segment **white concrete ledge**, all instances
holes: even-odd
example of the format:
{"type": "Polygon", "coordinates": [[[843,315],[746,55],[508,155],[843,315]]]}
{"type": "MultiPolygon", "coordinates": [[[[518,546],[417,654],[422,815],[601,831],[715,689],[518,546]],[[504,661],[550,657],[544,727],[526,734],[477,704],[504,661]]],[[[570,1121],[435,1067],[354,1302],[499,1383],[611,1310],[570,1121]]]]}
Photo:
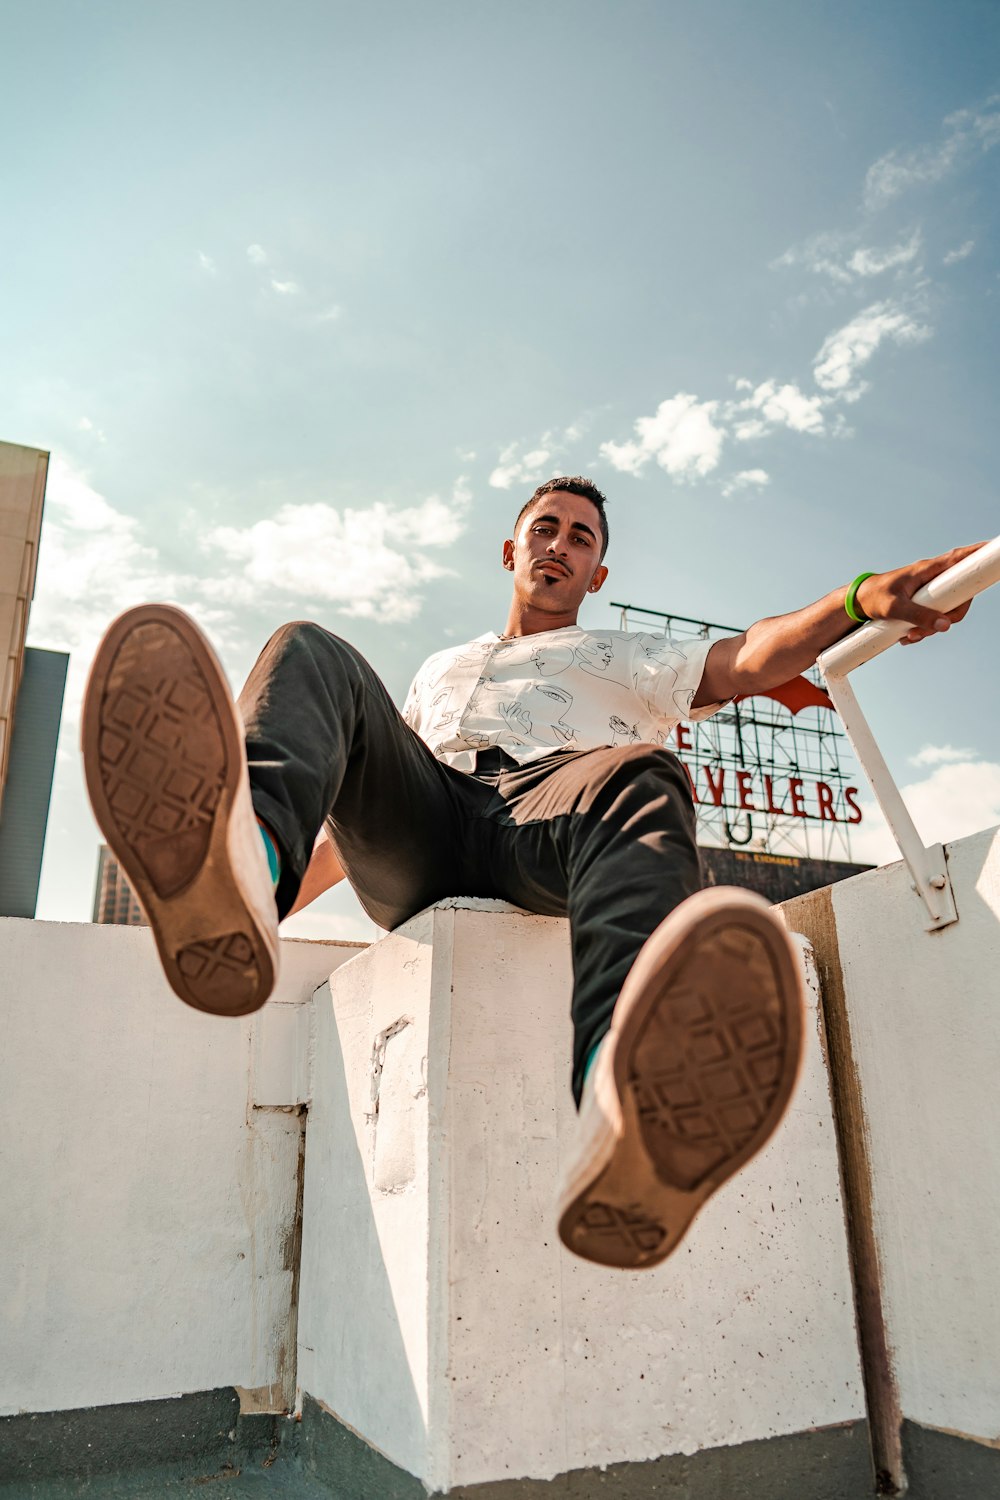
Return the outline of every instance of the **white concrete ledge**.
{"type": "Polygon", "coordinates": [[[569,1256],[556,1237],[554,1203],[560,1160],[575,1119],[570,1095],[569,956],[566,924],[494,904],[455,899],[423,913],[338,971],[317,998],[316,1071],[307,1138],[298,1385],[389,1457],[434,1490],[519,1476],[540,1477],[863,1420],[864,1410],[832,1114],[813,988],[807,1065],[790,1115],[773,1143],[703,1214],[679,1254],[657,1271],[631,1274],[603,1270],[569,1256]]]}
{"type": "Polygon", "coordinates": [[[238,1022],[199,1014],[176,999],[165,983],[148,929],[0,919],[0,1179],[5,1184],[0,1253],[0,1414],[65,1409],[144,1400],[234,1384],[262,1394],[259,1402],[278,1409],[294,1394],[293,1307],[298,1268],[287,1255],[295,1236],[303,1124],[296,1107],[303,1100],[310,996],[332,969],[360,950],[354,945],[283,941],[281,979],[275,997],[259,1015],[238,1022]]]}

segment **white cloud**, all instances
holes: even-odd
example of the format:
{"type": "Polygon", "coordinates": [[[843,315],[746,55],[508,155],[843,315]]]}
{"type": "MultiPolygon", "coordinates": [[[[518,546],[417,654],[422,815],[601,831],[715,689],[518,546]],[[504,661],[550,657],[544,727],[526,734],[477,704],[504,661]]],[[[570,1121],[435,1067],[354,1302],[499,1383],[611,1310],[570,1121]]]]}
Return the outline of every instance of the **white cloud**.
{"type": "MultiPolygon", "coordinates": [[[[770,379],[755,384],[743,376],[733,381],[739,399],[703,401],[684,391],[660,403],[654,416],[639,418],[634,424],[635,437],[624,442],[606,441],[599,446],[600,455],[620,472],[640,475],[653,459],[677,480],[703,478],[717,468],[726,438],[741,442],[764,438],[783,428],[797,433],[843,437],[851,432],[837,407],[857,402],[869,387],[857,377],[885,340],[908,346],[929,338],[930,332],[901,301],[888,299],[872,304],[827,337],[814,360],[815,393],[804,391],[796,382],[770,379]]],[[[490,483],[506,488],[520,473],[513,447],[501,457],[511,461],[493,473],[490,483]]]]}
{"type": "Polygon", "coordinates": [[[200,267],[208,274],[212,276],[218,276],[218,271],[215,261],[205,253],[200,251],[198,257],[200,267]]]}
{"type": "MultiPolygon", "coordinates": [[[[823,408],[826,403],[823,397],[805,395],[795,383],[779,385],[773,379],[760,384],[743,400],[730,406],[728,414],[733,415],[740,412],[756,412],[758,416],[738,419],[734,428],[734,434],[737,439],[744,440],[761,436],[771,427],[786,426],[794,431],[817,434],[824,430],[823,408]]],[[[737,381],[737,387],[745,389],[749,382],[737,381]]]]}
{"type": "Polygon", "coordinates": [[[864,194],[866,208],[880,209],[911,187],[932,184],[941,180],[977,150],[986,151],[1000,143],[1000,96],[994,96],[980,109],[963,109],[945,119],[943,139],[908,152],[893,149],[873,163],[866,176],[864,194]]]}
{"type": "Polygon", "coordinates": [[[917,766],[939,765],[945,763],[974,761],[977,757],[973,750],[965,748],[956,748],[949,744],[944,746],[927,745],[914,755],[909,758],[911,764],[917,766]]]}
{"type": "Polygon", "coordinates": [[[723,485],[722,492],[723,497],[728,497],[738,491],[749,488],[762,488],[770,483],[770,477],[765,470],[758,468],[738,472],[723,485]]]}
{"type": "Polygon", "coordinates": [[[175,598],[188,580],[183,580],[162,566],[157,550],[144,541],[139,521],[117,510],[91,486],[84,474],[56,455],[50,463],[40,544],[36,591],[30,614],[29,638],[32,644],[72,653],[63,718],[70,732],[75,728],[84,683],[95,648],[108,623],[126,607],[148,600],[175,598]]]}
{"type": "Polygon", "coordinates": [[[943,265],[951,265],[960,262],[969,256],[975,248],[975,241],[971,239],[966,241],[960,246],[944,254],[943,259],[943,265]]]}
{"type": "MultiPolygon", "coordinates": [[[[527,451],[522,451],[526,445],[514,441],[500,452],[497,464],[489,475],[488,482],[491,487],[507,490],[516,484],[536,484],[561,473],[573,473],[573,469],[567,467],[566,449],[579,441],[586,431],[586,422],[581,419],[569,425],[563,430],[551,429],[543,433],[533,448],[527,451]]],[[[463,462],[469,462],[476,457],[474,453],[466,454],[460,453],[463,462]]]]}
{"type": "Polygon", "coordinates": [[[854,252],[848,262],[849,269],[860,277],[868,277],[881,274],[888,270],[908,265],[918,257],[921,247],[921,237],[919,231],[915,231],[908,240],[882,250],[862,247],[854,252]]]}
{"type": "Polygon", "coordinates": [[[827,392],[839,395],[847,394],[859,370],[868,363],[882,342],[887,339],[899,344],[915,344],[930,336],[930,330],[916,321],[899,303],[884,301],[871,305],[826,339],[815,360],[814,375],[817,385],[827,392]]]}
{"type": "Polygon", "coordinates": [[[858,245],[859,234],[823,233],[791,248],[771,264],[772,268],[800,266],[813,273],[825,275],[841,285],[850,285],[860,280],[909,266],[918,258],[922,247],[922,239],[919,229],[915,229],[909,236],[895,244],[884,248],[858,245]]]}
{"type": "MultiPolygon", "coordinates": [[[[1000,824],[1000,763],[970,759],[941,764],[926,778],[901,787],[901,795],[925,844],[945,843],[1000,824]]],[[[851,836],[852,857],[860,862],[889,863],[901,857],[877,805],[870,801],[861,801],[864,819],[851,836]]]]}
{"type": "Polygon", "coordinates": [[[320,323],[332,322],[337,321],[341,318],[343,310],[339,304],[332,304],[317,315],[317,321],[320,323]]]}
{"type": "MultiPolygon", "coordinates": [[[[282,277],[276,270],[269,254],[261,245],[254,243],[247,247],[246,255],[250,263],[268,273],[267,280],[270,287],[278,296],[284,297],[297,296],[302,290],[300,283],[290,276],[282,277]]],[[[320,320],[327,316],[321,313],[320,320]]],[[[340,313],[338,308],[336,315],[340,313]]]]}
{"type": "Polygon", "coordinates": [[[618,471],[636,474],[652,459],[670,475],[680,480],[690,480],[705,476],[717,468],[726,432],[713,421],[720,404],[716,401],[701,402],[694,394],[680,392],[660,403],[654,416],[639,418],[633,426],[639,440],[618,444],[609,441],[600,445],[600,452],[618,471]]]}
{"type": "Polygon", "coordinates": [[[522,455],[518,452],[521,445],[515,442],[501,452],[498,463],[489,476],[488,482],[491,487],[508,490],[516,483],[536,484],[547,476],[554,455],[551,447],[541,446],[522,455]]]}
{"type": "Polygon", "coordinates": [[[397,510],[379,501],[364,509],[339,509],[324,503],[282,505],[276,515],[244,527],[223,526],[207,532],[203,547],[240,566],[240,573],[215,582],[213,596],[232,603],[247,603],[266,592],[303,602],[327,603],[345,615],[398,623],[412,620],[419,614],[426,584],[451,572],[429,553],[450,546],[463,531],[470,493],[463,477],[457,482],[450,502],[433,495],[416,506],[397,510]]]}

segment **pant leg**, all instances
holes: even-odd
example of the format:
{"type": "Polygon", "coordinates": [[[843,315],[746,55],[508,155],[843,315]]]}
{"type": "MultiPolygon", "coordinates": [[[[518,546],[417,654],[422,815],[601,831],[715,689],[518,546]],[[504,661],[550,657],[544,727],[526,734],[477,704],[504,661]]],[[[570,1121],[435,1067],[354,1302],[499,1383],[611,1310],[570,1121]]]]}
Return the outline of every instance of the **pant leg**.
{"type": "Polygon", "coordinates": [[[511,823],[499,836],[498,885],[508,899],[547,914],[567,914],[570,920],[574,983],[572,1014],[574,1026],[573,1093],[579,1104],[586,1057],[607,1030],[623,981],[646,938],[672,909],[701,886],[692,797],[684,768],[670,752],[646,744],[544,758],[504,777],[500,785],[511,823]]]}
{"type": "Polygon", "coordinates": [[[280,629],[266,645],[238,700],[244,722],[252,798],[256,812],[273,832],[283,861],[276,901],[282,916],[292,907],[319,829],[326,821],[343,867],[365,910],[380,926],[393,927],[424,906],[458,891],[464,823],[491,794],[472,779],[441,764],[402,718],[377,674],[352,646],[314,623],[297,621],[280,629]]]}

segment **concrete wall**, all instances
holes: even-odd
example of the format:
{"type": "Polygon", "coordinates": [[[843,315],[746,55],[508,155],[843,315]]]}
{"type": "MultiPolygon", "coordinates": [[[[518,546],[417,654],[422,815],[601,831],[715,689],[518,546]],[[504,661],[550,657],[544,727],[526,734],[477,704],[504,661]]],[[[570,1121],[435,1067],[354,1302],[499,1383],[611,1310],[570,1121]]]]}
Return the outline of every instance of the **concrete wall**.
{"type": "Polygon", "coordinates": [[[234,1384],[258,1393],[246,1405],[280,1407],[294,1389],[294,1312],[297,1204],[308,1054],[309,1001],[315,988],[357,946],[286,941],[282,945],[282,977],[276,996],[258,1016],[235,1022],[198,1014],[173,997],[162,977],[148,930],[2,919],[0,923],[0,1179],[4,1183],[0,1265],[0,1413],[46,1411],[137,1401],[234,1384]]]}
{"type": "Polygon", "coordinates": [[[246,1409],[286,1409],[295,1377],[307,1412],[332,1413],[347,1466],[392,1462],[401,1495],[414,1475],[435,1494],[519,1479],[538,1488],[560,1473],[657,1464],[648,1485],[688,1484],[686,1464],[724,1463],[726,1494],[866,1494],[867,1458],[858,1446],[870,1418],[883,1493],[909,1485],[910,1499],[1000,1491],[1000,1297],[993,1272],[998,1259],[1000,830],[950,846],[959,924],[929,935],[904,867],[883,868],[785,905],[786,921],[813,941],[823,982],[823,1025],[812,971],[807,1063],[788,1117],[767,1149],[705,1209],[679,1254],[655,1271],[628,1276],[574,1260],[555,1237],[555,1188],[574,1119],[569,1092],[569,961],[565,924],[485,902],[444,902],[372,946],[283,943],[283,984],[259,1016],[237,1024],[189,1012],[166,990],[146,930],[0,921],[0,1171],[5,1189],[0,1255],[0,1414],[68,1409],[240,1386],[246,1409]],[[803,1480],[817,1432],[852,1434],[852,1482],[803,1480]],[[782,1484],[770,1480],[765,1451],[785,1453],[782,1484]],[[845,1226],[834,1115],[851,1210],[845,1226]]]}
{"type": "MultiPolygon", "coordinates": [[[[880,1412],[897,1484],[908,1470],[912,1486],[921,1458],[898,1434],[911,1425],[961,1435],[994,1449],[1000,1446],[1000,1290],[996,1274],[1000,1252],[1000,828],[948,845],[948,862],[960,921],[934,934],[923,931],[924,914],[903,864],[883,868],[787,905],[788,920],[813,936],[822,960],[828,1004],[842,1010],[843,1033],[838,1083],[846,1098],[845,1128],[855,1152],[853,1189],[860,1223],[868,1222],[870,1243],[858,1246],[860,1270],[872,1283],[865,1333],[872,1358],[872,1400],[880,1412]]],[[[992,1490],[1000,1494],[1000,1453],[993,1453],[992,1490]]]]}
{"type": "Polygon", "coordinates": [[[654,1272],[631,1274],[603,1270],[570,1257],[556,1238],[554,1204],[559,1165],[574,1119],[568,1084],[570,968],[565,924],[478,902],[454,902],[421,915],[332,976],[328,994],[318,994],[316,1077],[307,1137],[299,1385],[395,1462],[436,1489],[683,1454],[865,1419],[831,1106],[821,1050],[815,987],[807,1067],[789,1117],[772,1145],[703,1214],[679,1255],[654,1272]]]}

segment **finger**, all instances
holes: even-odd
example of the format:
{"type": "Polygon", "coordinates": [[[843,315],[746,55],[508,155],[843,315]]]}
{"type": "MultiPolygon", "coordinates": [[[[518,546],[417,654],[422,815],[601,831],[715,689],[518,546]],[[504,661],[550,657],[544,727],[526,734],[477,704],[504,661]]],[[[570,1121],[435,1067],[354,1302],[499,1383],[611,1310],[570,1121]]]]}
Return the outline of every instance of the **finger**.
{"type": "MultiPolygon", "coordinates": [[[[907,620],[928,633],[946,630],[950,624],[958,622],[964,618],[973,603],[970,599],[948,611],[917,604],[912,598],[900,593],[889,611],[889,618],[893,618],[907,620]]],[[[960,549],[965,556],[977,549],[960,549]]]]}
{"type": "Polygon", "coordinates": [[[947,630],[952,622],[949,616],[936,609],[917,604],[911,599],[898,596],[887,612],[886,617],[893,620],[903,621],[916,628],[917,633],[914,639],[947,630]]]}

